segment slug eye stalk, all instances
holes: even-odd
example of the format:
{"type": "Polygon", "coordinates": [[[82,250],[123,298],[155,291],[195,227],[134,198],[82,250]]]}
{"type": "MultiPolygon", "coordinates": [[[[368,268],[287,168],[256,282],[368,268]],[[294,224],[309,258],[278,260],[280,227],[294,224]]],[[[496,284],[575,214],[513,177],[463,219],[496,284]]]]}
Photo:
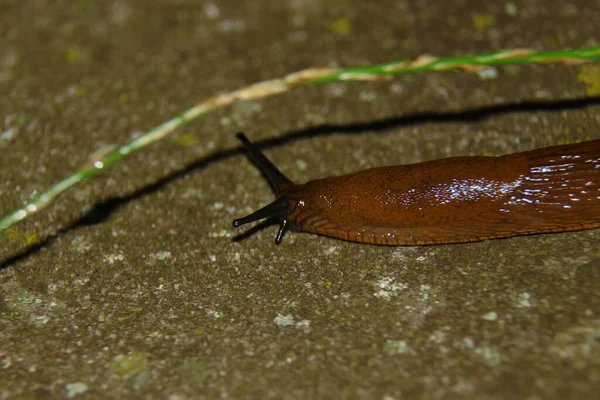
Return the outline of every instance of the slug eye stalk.
{"type": "Polygon", "coordinates": [[[264,207],[246,216],[233,221],[232,225],[236,228],[242,225],[264,219],[275,217],[280,217],[280,228],[276,237],[275,242],[276,244],[280,244],[285,233],[289,228],[289,223],[287,219],[283,218],[285,216],[289,213],[289,199],[282,197],[264,207]]]}
{"type": "Polygon", "coordinates": [[[249,157],[253,162],[265,176],[269,182],[278,199],[262,208],[242,218],[236,219],[231,224],[236,228],[242,225],[268,218],[279,217],[280,221],[280,228],[276,236],[275,243],[280,244],[286,231],[289,229],[290,223],[285,217],[289,214],[290,208],[290,200],[285,197],[279,197],[286,188],[294,186],[294,183],[281,173],[277,167],[269,161],[259,149],[246,137],[244,133],[240,132],[235,135],[242,143],[249,157]]]}
{"type": "Polygon", "coordinates": [[[265,176],[269,182],[276,195],[278,197],[286,187],[294,185],[295,184],[290,180],[273,164],[266,157],[242,132],[238,132],[235,137],[242,142],[249,157],[252,161],[265,176]]]}

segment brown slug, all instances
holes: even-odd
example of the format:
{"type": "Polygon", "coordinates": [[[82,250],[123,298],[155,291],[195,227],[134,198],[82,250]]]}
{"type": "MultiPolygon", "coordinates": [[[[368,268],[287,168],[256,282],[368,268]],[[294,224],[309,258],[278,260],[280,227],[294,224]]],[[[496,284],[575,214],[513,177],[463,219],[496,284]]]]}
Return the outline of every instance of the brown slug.
{"type": "Polygon", "coordinates": [[[281,224],[275,241],[278,245],[287,230],[308,232],[358,242],[385,245],[424,245],[469,242],[523,235],[580,230],[600,227],[600,140],[550,147],[496,157],[480,156],[454,157],[408,165],[372,168],[342,176],[315,180],[297,186],[284,176],[241,132],[236,136],[244,145],[249,156],[267,177],[276,194],[276,200],[263,208],[247,216],[233,221],[234,227],[270,217],[279,217],[281,224]]]}

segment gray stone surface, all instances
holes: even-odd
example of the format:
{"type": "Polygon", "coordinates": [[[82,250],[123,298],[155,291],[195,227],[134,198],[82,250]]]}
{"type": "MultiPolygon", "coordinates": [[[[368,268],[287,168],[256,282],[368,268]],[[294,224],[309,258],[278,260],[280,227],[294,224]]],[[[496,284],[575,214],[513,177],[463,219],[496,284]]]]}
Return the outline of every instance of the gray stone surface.
{"type": "MultiPolygon", "coordinates": [[[[179,134],[132,156],[106,173],[69,191],[46,210],[0,236],[0,398],[260,398],[493,399],[590,398],[600,390],[600,251],[598,230],[507,239],[470,244],[421,247],[376,247],[305,234],[288,234],[281,246],[274,246],[274,225],[234,242],[230,221],[273,200],[269,187],[239,149],[233,133],[243,129],[253,140],[282,139],[264,151],[295,182],[383,165],[408,163],[454,155],[501,154],[571,141],[600,138],[598,101],[577,101],[595,93],[599,67],[523,66],[497,69],[497,76],[458,73],[414,74],[388,82],[335,84],[308,87],[262,101],[239,104],[186,126],[179,134]]],[[[375,64],[426,53],[444,56],[481,53],[506,48],[558,49],[597,46],[600,35],[600,1],[327,1],[323,0],[257,1],[110,1],[0,0],[0,213],[6,213],[77,169],[95,151],[125,142],[210,95],[312,66],[351,66],[375,64]]]]}

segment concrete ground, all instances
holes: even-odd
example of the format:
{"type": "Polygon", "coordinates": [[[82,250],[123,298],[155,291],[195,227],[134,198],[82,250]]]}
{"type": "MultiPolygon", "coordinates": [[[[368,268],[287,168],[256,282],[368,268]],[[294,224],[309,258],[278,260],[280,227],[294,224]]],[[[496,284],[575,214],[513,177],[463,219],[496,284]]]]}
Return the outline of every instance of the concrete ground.
{"type": "MultiPolygon", "coordinates": [[[[77,186],[34,217],[0,235],[0,398],[203,398],[312,399],[327,398],[421,399],[590,398],[600,390],[600,230],[532,236],[468,244],[421,247],[386,247],[363,245],[307,234],[289,233],[281,246],[274,246],[275,225],[235,238],[247,229],[232,231],[231,221],[273,200],[269,186],[244,155],[233,135],[241,130],[265,147],[266,153],[295,183],[375,166],[409,163],[455,155],[496,155],[600,136],[600,66],[508,66],[477,75],[457,72],[406,75],[389,82],[341,83],[306,87],[266,100],[238,104],[183,127],[178,134],[139,152],[98,177],[77,186]]],[[[326,0],[254,1],[130,0],[110,1],[0,0],[0,213],[4,215],[84,164],[90,154],[125,142],[209,96],[312,66],[360,66],[427,54],[454,56],[523,47],[548,50],[600,46],[600,1],[374,1],[326,0]]]]}

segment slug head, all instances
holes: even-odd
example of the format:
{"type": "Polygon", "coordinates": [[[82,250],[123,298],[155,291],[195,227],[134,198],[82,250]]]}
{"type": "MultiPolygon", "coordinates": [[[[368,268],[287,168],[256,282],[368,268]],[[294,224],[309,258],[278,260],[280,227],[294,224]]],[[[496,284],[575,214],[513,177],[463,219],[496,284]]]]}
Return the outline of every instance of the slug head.
{"type": "Polygon", "coordinates": [[[242,225],[264,219],[275,217],[279,217],[280,221],[280,228],[276,236],[275,243],[280,244],[285,233],[289,229],[290,225],[289,220],[285,218],[289,213],[290,209],[290,203],[288,199],[284,197],[281,197],[264,207],[244,217],[234,220],[232,224],[236,228],[242,225]]]}
{"type": "Polygon", "coordinates": [[[293,182],[283,175],[264,155],[254,144],[252,144],[244,134],[240,132],[236,136],[243,144],[249,157],[265,176],[273,189],[277,197],[275,201],[260,209],[242,218],[235,219],[232,224],[236,228],[242,225],[264,219],[275,217],[279,217],[280,221],[280,227],[275,240],[275,244],[280,244],[285,233],[291,226],[290,221],[286,218],[290,212],[290,199],[280,194],[284,191],[295,186],[293,182]]]}

